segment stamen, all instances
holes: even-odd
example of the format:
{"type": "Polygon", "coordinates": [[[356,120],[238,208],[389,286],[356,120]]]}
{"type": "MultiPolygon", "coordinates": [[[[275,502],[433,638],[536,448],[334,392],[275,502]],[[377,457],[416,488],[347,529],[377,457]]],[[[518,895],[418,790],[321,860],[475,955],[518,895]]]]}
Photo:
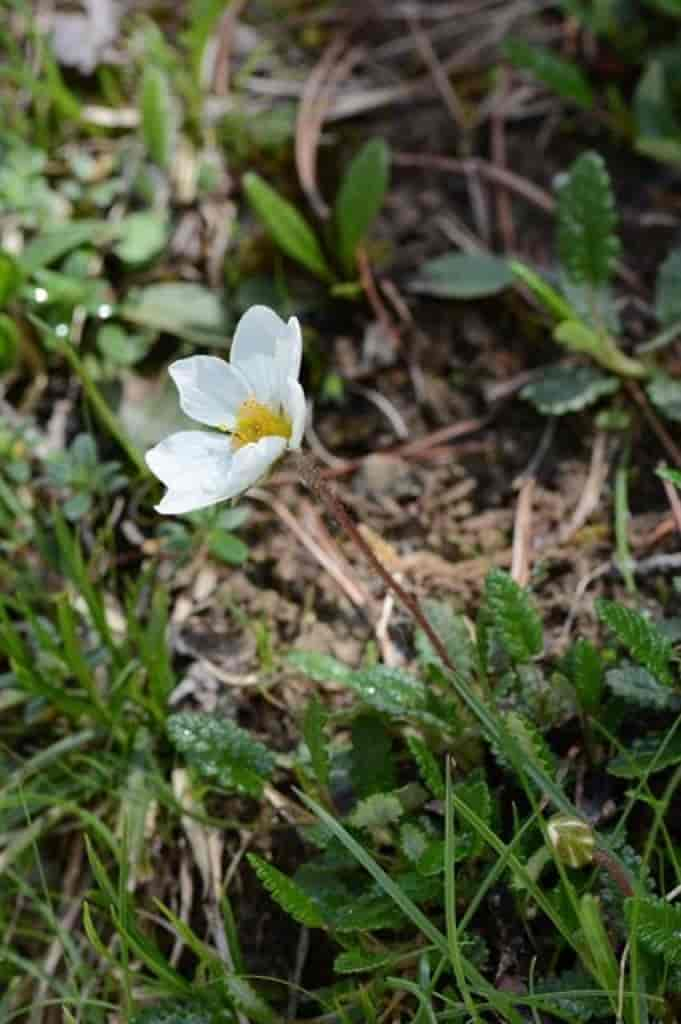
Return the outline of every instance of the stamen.
{"type": "Polygon", "coordinates": [[[267,436],[279,436],[290,439],[292,431],[292,422],[283,412],[274,410],[252,398],[248,398],[241,406],[238,411],[236,423],[232,431],[233,445],[237,449],[246,444],[255,443],[267,436]]]}

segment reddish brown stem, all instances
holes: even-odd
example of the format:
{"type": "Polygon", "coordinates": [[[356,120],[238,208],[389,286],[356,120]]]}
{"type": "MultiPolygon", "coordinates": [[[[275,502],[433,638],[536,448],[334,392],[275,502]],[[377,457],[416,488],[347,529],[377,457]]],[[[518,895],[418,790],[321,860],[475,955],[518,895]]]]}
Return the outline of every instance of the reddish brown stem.
{"type": "Polygon", "coordinates": [[[593,855],[593,861],[608,872],[615,883],[625,897],[630,897],[634,895],[634,891],[621,865],[606,851],[602,849],[597,849],[593,855]]]}
{"type": "Polygon", "coordinates": [[[296,459],[296,467],[304,483],[342,527],[389,588],[424,632],[442,661],[453,672],[457,672],[444,645],[431,625],[416,599],[405,590],[375,554],[371,546],[365,539],[338,496],[323,477],[315,461],[308,455],[299,452],[296,459]]]}

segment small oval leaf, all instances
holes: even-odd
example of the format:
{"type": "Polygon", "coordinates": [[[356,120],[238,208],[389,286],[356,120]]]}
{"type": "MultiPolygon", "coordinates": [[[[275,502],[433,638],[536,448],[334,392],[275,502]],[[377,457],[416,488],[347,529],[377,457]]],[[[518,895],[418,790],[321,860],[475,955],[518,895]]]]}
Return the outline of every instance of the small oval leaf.
{"type": "Polygon", "coordinates": [[[316,237],[312,229],[295,207],[272,188],[256,172],[248,172],[242,179],[243,187],[249,201],[276,243],[289,255],[323,280],[331,280],[333,276],[316,237]]]}

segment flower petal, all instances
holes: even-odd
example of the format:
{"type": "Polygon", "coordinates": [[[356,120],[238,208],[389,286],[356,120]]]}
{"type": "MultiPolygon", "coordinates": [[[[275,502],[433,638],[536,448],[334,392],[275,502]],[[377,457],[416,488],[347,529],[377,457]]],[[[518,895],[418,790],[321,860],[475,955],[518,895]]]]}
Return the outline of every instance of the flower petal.
{"type": "Polygon", "coordinates": [[[296,317],[291,317],[286,326],[286,332],[284,336],[278,339],[277,354],[277,361],[280,367],[280,372],[283,379],[291,377],[297,380],[300,374],[302,355],[302,336],[299,322],[296,317]]]}
{"type": "Polygon", "coordinates": [[[145,454],[147,465],[169,490],[157,508],[160,513],[177,514],[208,506],[231,496],[232,467],[235,455],[229,440],[221,435],[199,431],[182,431],[165,439],[145,454]]]}
{"type": "Polygon", "coordinates": [[[287,445],[286,439],[278,436],[268,436],[255,443],[245,445],[234,453],[230,477],[230,484],[233,489],[232,496],[244,492],[263,478],[272,466],[283,454],[287,445]]]}
{"type": "Polygon", "coordinates": [[[277,349],[277,338],[282,338],[286,333],[286,324],[277,314],[266,306],[257,305],[248,309],[238,322],[233,338],[230,353],[230,360],[233,365],[251,359],[257,355],[263,355],[271,359],[275,357],[277,349]]]}
{"type": "Polygon", "coordinates": [[[305,396],[302,386],[296,379],[289,377],[286,381],[284,393],[282,397],[282,403],[284,410],[290,419],[292,427],[288,445],[290,449],[295,450],[299,449],[302,441],[306,420],[307,412],[305,396]]]}
{"type": "Polygon", "coordinates": [[[265,405],[278,405],[281,389],[277,364],[273,359],[261,354],[257,354],[239,363],[237,370],[247,383],[252,393],[259,402],[265,405]]]}
{"type": "Polygon", "coordinates": [[[259,355],[275,360],[278,365],[281,381],[290,376],[295,378],[299,377],[302,354],[302,340],[300,326],[297,318],[293,317],[286,323],[267,306],[253,306],[243,316],[236,327],[230,353],[230,362],[235,365],[248,361],[259,355]]]}
{"type": "Polygon", "coordinates": [[[191,418],[206,425],[230,428],[234,426],[237,410],[252,392],[248,383],[238,369],[219,358],[212,356],[194,356],[173,362],[168,370],[178,389],[181,409],[191,418]]]}

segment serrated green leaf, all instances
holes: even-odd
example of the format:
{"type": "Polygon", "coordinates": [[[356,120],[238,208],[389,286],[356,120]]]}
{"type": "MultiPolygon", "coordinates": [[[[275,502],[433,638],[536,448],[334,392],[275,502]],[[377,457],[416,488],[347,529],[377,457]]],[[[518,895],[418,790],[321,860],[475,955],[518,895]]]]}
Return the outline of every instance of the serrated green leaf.
{"type": "Polygon", "coordinates": [[[681,762],[681,735],[675,735],[668,742],[664,733],[658,733],[634,740],[630,748],[609,761],[607,768],[609,774],[621,778],[638,780],[645,776],[661,771],[670,766],[681,762]]]}
{"type": "Polygon", "coordinates": [[[356,948],[345,951],[337,956],[334,962],[334,972],[341,974],[346,974],[377,971],[385,967],[389,967],[395,963],[398,957],[389,953],[372,953],[356,948]]]}
{"type": "Polygon", "coordinates": [[[307,222],[293,205],[282,197],[258,175],[254,172],[249,172],[242,178],[242,185],[249,201],[276,243],[290,256],[324,281],[332,280],[333,276],[314,232],[307,222]]]}
{"type": "Polygon", "coordinates": [[[315,693],[310,701],[306,709],[303,725],[303,736],[309,752],[314,774],[320,785],[327,786],[329,781],[330,764],[327,746],[327,740],[324,731],[328,717],[328,713],[315,693]]]}
{"type": "Polygon", "coordinates": [[[143,142],[152,160],[165,171],[169,167],[174,150],[177,128],[176,110],[168,77],[161,68],[146,64],[143,73],[140,102],[141,130],[143,142]]]}
{"type": "Polygon", "coordinates": [[[675,710],[681,708],[681,697],[673,692],[669,687],[658,682],[653,675],[644,668],[630,663],[626,663],[619,667],[606,672],[606,683],[615,694],[622,699],[640,706],[675,710]]]}
{"type": "MultiPolygon", "coordinates": [[[[456,667],[458,673],[463,680],[470,681],[474,675],[475,657],[475,648],[471,633],[464,617],[456,614],[448,603],[432,600],[426,600],[421,605],[429,623],[444,646],[451,661],[456,667]]],[[[420,628],[416,631],[415,643],[420,662],[425,667],[431,664],[442,666],[441,658],[433,648],[428,636],[420,628]]]]}
{"type": "Polygon", "coordinates": [[[292,880],[276,868],[255,854],[251,853],[246,856],[260,881],[278,905],[299,923],[305,926],[319,928],[324,927],[324,919],[313,899],[292,880]]]}
{"type": "Polygon", "coordinates": [[[580,704],[584,710],[590,713],[595,713],[600,705],[604,684],[604,669],[602,660],[599,653],[592,643],[586,639],[581,638],[576,641],[569,654],[568,661],[570,668],[570,676],[577,693],[580,704]]]}
{"type": "Polygon", "coordinates": [[[211,714],[200,712],[183,712],[169,716],[167,720],[167,731],[171,742],[201,776],[227,789],[233,789],[258,797],[261,793],[264,782],[269,778],[274,766],[274,757],[264,745],[253,739],[250,734],[228,719],[221,719],[211,714]]]}
{"type": "Polygon", "coordinates": [[[681,248],[676,248],[669,252],[659,269],[656,282],[655,297],[655,313],[662,324],[670,324],[681,319],[681,248]]]}
{"type": "Polygon", "coordinates": [[[580,410],[594,403],[604,396],[615,392],[620,386],[619,380],[615,377],[588,366],[570,366],[557,365],[544,368],[522,389],[521,396],[532,403],[541,413],[548,415],[562,415],[580,410]]]}
{"type": "Polygon", "coordinates": [[[656,374],[648,384],[646,390],[651,401],[667,420],[675,422],[681,422],[681,381],[663,374],[656,374]]]}
{"type": "Polygon", "coordinates": [[[366,828],[370,830],[376,828],[382,828],[397,821],[404,814],[404,808],[400,800],[394,793],[375,793],[359,802],[348,819],[349,824],[358,829],[366,828]]]}
{"type": "Polygon", "coordinates": [[[541,997],[541,1007],[550,1013],[555,1006],[556,1016],[580,1022],[589,1022],[593,1017],[601,1018],[606,1016],[608,993],[594,991],[592,978],[582,969],[562,971],[559,976],[551,976],[538,981],[534,988],[534,994],[541,997]]]}
{"type": "Polygon", "coordinates": [[[596,602],[597,615],[612,631],[623,646],[627,649],[634,660],[647,669],[659,680],[669,686],[674,682],[669,665],[672,654],[672,647],[667,637],[650,621],[638,613],[615,602],[601,599],[596,602]]]}
{"type": "Polygon", "coordinates": [[[178,1002],[174,1000],[146,1008],[133,1016],[130,1020],[130,1024],[217,1024],[214,1016],[205,1006],[202,1000],[184,1001],[178,1002]]]}
{"type": "Polygon", "coordinates": [[[233,974],[225,973],[221,979],[221,987],[237,1009],[242,1011],[257,1024],[279,1024],[280,1019],[246,979],[233,974]]]}
{"type": "Polygon", "coordinates": [[[617,220],[614,198],[608,173],[602,158],[596,152],[585,152],[573,164],[558,192],[558,247],[562,266],[573,283],[602,288],[607,284],[620,251],[620,241],[614,233],[617,220]]]}
{"type": "Polygon", "coordinates": [[[497,294],[513,282],[513,274],[506,260],[483,253],[465,253],[457,252],[428,261],[422,265],[416,277],[410,281],[409,287],[411,291],[436,297],[469,300],[497,294]]]}
{"type": "Polygon", "coordinates": [[[412,863],[417,863],[426,851],[430,841],[422,829],[410,823],[404,823],[400,830],[400,846],[405,857],[412,863]]]}
{"type": "Polygon", "coordinates": [[[349,277],[356,271],[356,249],[364,239],[383,203],[389,185],[390,151],[388,145],[383,139],[375,138],[368,141],[350,163],[341,183],[335,202],[334,214],[341,266],[349,277]]]}
{"type": "MultiPolygon", "coordinates": [[[[512,711],[507,713],[504,718],[505,728],[530,763],[537,767],[550,777],[554,777],[556,768],[555,758],[543,737],[534,724],[517,712],[512,711]]],[[[498,749],[494,751],[502,764],[507,764],[505,755],[498,749]]]]}
{"type": "MultiPolygon", "coordinates": [[[[489,788],[483,778],[475,781],[465,781],[457,784],[452,788],[455,794],[486,826],[490,827],[492,818],[492,800],[489,788]]],[[[465,841],[469,848],[467,852],[467,857],[478,856],[484,848],[484,842],[481,835],[470,830],[465,824],[465,830],[457,838],[457,844],[465,841]]]]}
{"type": "Polygon", "coordinates": [[[378,714],[370,712],[359,715],[353,720],[351,730],[352,744],[350,764],[350,775],[354,791],[358,798],[362,799],[378,792],[388,792],[396,786],[396,775],[394,757],[392,750],[392,740],[386,724],[378,714]]]}
{"type": "Polygon", "coordinates": [[[557,56],[547,49],[536,45],[532,45],[524,39],[507,39],[503,48],[506,56],[515,67],[532,72],[536,77],[563,98],[572,101],[584,109],[591,109],[593,105],[593,92],[586,78],[578,65],[573,62],[557,56]]]}
{"type": "Polygon", "coordinates": [[[433,754],[423,740],[413,735],[408,735],[407,742],[409,749],[417,764],[421,777],[437,799],[445,799],[445,783],[441,768],[433,754]]]}
{"type": "Polygon", "coordinates": [[[383,895],[371,892],[361,895],[338,910],[333,923],[334,930],[344,933],[364,932],[398,928],[404,925],[404,915],[397,905],[383,895]]]}
{"type": "Polygon", "coordinates": [[[293,651],[288,656],[288,661],[315,682],[334,682],[346,685],[351,677],[354,670],[329,655],[314,651],[293,651]]]}
{"type": "Polygon", "coordinates": [[[488,575],[485,582],[485,606],[489,611],[494,626],[510,658],[516,663],[523,663],[540,654],[543,648],[543,633],[541,620],[527,592],[516,583],[509,574],[499,569],[494,569],[488,575]]]}
{"type": "Polygon", "coordinates": [[[681,965],[681,906],[658,897],[646,896],[637,898],[629,898],[625,900],[625,910],[631,926],[634,915],[636,920],[636,936],[642,947],[655,956],[661,956],[670,964],[681,965]]]}
{"type": "Polygon", "coordinates": [[[380,665],[376,665],[369,668],[351,671],[345,683],[354,690],[366,703],[380,711],[390,714],[406,714],[411,710],[425,710],[427,697],[424,684],[415,677],[401,669],[380,665]]]}

